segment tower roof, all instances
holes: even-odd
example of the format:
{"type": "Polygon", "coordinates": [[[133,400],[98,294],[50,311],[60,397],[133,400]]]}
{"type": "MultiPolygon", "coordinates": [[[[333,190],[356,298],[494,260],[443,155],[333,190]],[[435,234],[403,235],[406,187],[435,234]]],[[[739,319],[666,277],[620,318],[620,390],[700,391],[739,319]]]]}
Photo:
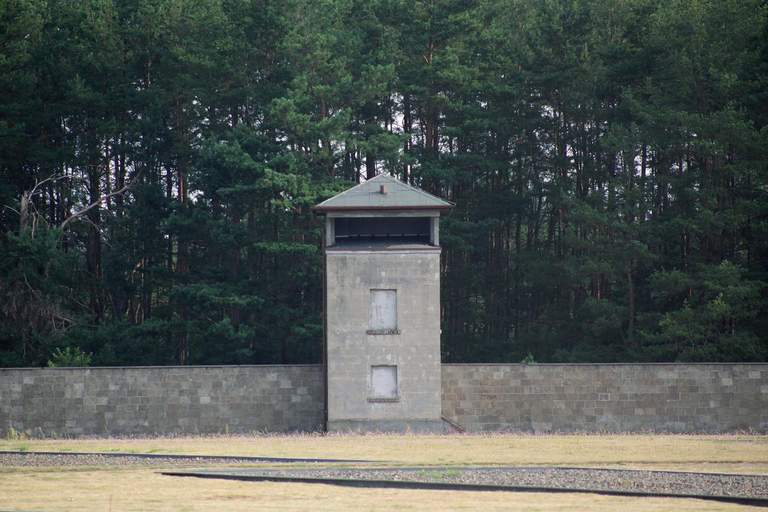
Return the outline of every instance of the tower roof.
{"type": "Polygon", "coordinates": [[[380,174],[313,207],[314,211],[322,212],[348,210],[451,210],[455,205],[417,188],[404,183],[393,177],[385,174],[380,174]]]}

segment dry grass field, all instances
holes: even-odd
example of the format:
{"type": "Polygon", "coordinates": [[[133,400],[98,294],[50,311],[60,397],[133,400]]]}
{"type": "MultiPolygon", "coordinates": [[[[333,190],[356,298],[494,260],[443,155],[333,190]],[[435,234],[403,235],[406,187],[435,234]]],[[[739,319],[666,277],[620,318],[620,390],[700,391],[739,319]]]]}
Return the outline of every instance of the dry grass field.
{"type": "MultiPolygon", "coordinates": [[[[768,436],[750,435],[695,436],[679,435],[519,435],[507,434],[477,435],[247,435],[121,439],[0,439],[0,451],[42,451],[210,455],[387,460],[382,465],[456,466],[469,465],[539,466],[566,466],[768,474],[768,436]]],[[[583,494],[561,494],[370,489],[360,489],[311,484],[243,482],[162,476],[163,467],[0,467],[0,509],[5,510],[282,510],[625,510],[744,510],[742,506],[688,499],[630,498],[583,494]]]]}

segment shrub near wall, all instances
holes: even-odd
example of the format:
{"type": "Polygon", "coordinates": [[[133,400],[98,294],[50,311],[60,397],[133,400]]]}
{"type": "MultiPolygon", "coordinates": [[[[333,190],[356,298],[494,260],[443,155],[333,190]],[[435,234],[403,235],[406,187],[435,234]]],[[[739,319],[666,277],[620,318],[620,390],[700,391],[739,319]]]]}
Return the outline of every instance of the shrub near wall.
{"type": "Polygon", "coordinates": [[[76,368],[0,369],[0,430],[32,431],[50,435],[210,433],[246,431],[309,431],[321,428],[323,419],[323,388],[322,367],[315,365],[285,366],[140,367],[120,368],[76,368]]]}
{"type": "Polygon", "coordinates": [[[708,431],[768,430],[768,364],[565,364],[559,365],[449,364],[442,367],[443,414],[471,431],[496,430],[553,431],[633,431],[646,430],[683,432],[708,431]]]}

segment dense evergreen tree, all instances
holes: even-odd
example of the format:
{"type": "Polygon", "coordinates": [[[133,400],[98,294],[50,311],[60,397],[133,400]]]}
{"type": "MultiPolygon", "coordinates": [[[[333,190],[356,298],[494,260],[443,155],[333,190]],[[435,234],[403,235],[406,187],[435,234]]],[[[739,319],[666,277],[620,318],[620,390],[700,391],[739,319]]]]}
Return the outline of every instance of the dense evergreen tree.
{"type": "Polygon", "coordinates": [[[322,346],[320,229],[312,220],[309,206],[384,171],[458,204],[443,224],[443,352],[445,361],[564,361],[768,361],[768,11],[762,0],[673,1],[669,0],[370,0],[97,0],[8,0],[0,5],[0,366],[44,365],[55,353],[91,354],[91,364],[244,364],[320,362],[322,346]]]}

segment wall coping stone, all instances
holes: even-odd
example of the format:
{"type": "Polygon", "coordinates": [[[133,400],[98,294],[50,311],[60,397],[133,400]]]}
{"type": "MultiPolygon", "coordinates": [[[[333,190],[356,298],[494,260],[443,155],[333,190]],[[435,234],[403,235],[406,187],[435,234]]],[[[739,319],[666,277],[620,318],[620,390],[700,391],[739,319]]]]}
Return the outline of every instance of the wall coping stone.
{"type": "MultiPolygon", "coordinates": [[[[322,368],[324,364],[277,364],[255,365],[218,365],[154,366],[100,366],[78,367],[0,367],[0,372],[11,371],[24,371],[35,370],[52,371],[113,370],[120,369],[124,370],[175,369],[218,369],[241,368],[260,368],[269,369],[303,367],[310,367],[322,368]]],[[[505,367],[509,366],[524,367],[556,367],[575,366],[579,367],[594,366],[695,366],[736,366],[741,365],[768,366],[768,362],[658,362],[654,363],[441,363],[441,366],[454,366],[463,367],[468,366],[505,367]]]]}
{"type": "Polygon", "coordinates": [[[55,371],[66,371],[101,370],[137,370],[160,369],[174,370],[187,369],[217,369],[240,368],[260,368],[269,369],[305,367],[313,367],[322,368],[323,364],[276,364],[272,365],[202,365],[172,366],[116,366],[60,367],[20,367],[0,368],[0,372],[9,371],[27,371],[32,370],[55,371]]]}
{"type": "Polygon", "coordinates": [[[655,363],[442,363],[442,366],[457,366],[461,367],[472,366],[477,367],[481,366],[496,367],[516,366],[517,367],[554,367],[575,366],[579,367],[594,366],[601,366],[605,367],[616,366],[716,366],[742,366],[746,365],[757,366],[768,366],[768,362],[668,362],[657,362],[655,363]]]}

